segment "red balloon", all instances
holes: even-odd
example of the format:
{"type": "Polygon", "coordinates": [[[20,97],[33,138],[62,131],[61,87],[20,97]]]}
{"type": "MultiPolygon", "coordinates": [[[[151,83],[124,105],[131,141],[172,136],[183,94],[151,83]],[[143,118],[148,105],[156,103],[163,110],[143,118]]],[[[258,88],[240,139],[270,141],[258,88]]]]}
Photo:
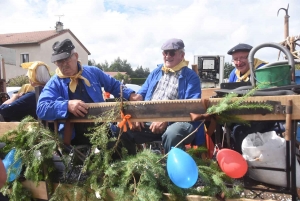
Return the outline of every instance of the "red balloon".
{"type": "Polygon", "coordinates": [[[222,149],[220,150],[219,150],[216,156],[216,158],[221,169],[226,175],[232,178],[239,178],[243,177],[246,173],[248,169],[248,166],[246,161],[242,156],[241,154],[233,150],[229,149],[222,149]]]}

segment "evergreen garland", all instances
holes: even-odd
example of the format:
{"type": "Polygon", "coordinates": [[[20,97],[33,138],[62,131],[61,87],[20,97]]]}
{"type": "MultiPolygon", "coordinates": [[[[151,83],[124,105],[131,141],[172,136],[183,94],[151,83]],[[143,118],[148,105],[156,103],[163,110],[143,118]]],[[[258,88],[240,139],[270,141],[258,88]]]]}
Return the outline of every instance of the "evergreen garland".
{"type": "Polygon", "coordinates": [[[257,87],[250,90],[244,95],[242,97],[235,99],[234,98],[238,97],[238,94],[234,93],[230,93],[228,94],[219,101],[217,105],[213,105],[208,108],[206,113],[217,117],[216,119],[219,124],[227,124],[236,123],[245,124],[249,125],[249,123],[241,118],[235,115],[230,114],[230,111],[236,110],[249,109],[263,109],[267,110],[272,111],[273,107],[271,105],[264,103],[249,103],[245,100],[254,94],[254,92],[261,86],[257,86],[257,87]]]}

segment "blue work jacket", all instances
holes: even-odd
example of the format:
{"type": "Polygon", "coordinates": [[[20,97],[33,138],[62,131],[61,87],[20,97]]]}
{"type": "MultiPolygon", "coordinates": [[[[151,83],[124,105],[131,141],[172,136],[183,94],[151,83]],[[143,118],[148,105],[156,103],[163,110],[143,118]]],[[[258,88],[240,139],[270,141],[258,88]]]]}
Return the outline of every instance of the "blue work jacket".
{"type": "MultiPolygon", "coordinates": [[[[69,94],[68,90],[70,81],[70,78],[60,78],[55,74],[47,83],[43,89],[39,97],[37,108],[36,112],[38,117],[43,120],[51,120],[67,118],[69,115],[68,108],[69,94]]],[[[104,90],[114,95],[114,97],[120,97],[120,88],[121,82],[110,76],[98,68],[93,66],[83,66],[82,76],[89,80],[91,87],[88,86],[83,82],[87,93],[94,102],[104,102],[103,95],[102,86],[104,90]]],[[[131,88],[123,88],[123,97],[128,100],[130,96],[130,94],[134,92],[131,88]]]]}

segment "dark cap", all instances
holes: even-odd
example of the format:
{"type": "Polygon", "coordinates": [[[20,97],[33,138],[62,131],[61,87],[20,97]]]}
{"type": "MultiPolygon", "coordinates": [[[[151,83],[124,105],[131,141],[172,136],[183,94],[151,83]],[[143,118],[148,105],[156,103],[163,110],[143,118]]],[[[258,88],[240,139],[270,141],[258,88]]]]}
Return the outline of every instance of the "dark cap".
{"type": "Polygon", "coordinates": [[[54,61],[65,59],[71,56],[71,52],[75,47],[72,43],[72,41],[68,39],[66,39],[60,42],[58,41],[54,43],[52,47],[53,49],[53,53],[51,58],[51,62],[56,62],[54,61]]]}
{"type": "Polygon", "coordinates": [[[168,40],[162,45],[161,49],[164,50],[174,50],[183,49],[185,46],[182,40],[180,39],[173,38],[168,40]]]}
{"type": "Polygon", "coordinates": [[[236,52],[242,52],[240,51],[245,52],[250,52],[250,51],[252,48],[253,47],[247,44],[241,43],[239,43],[239,44],[230,49],[227,53],[227,54],[231,55],[236,52]]]}

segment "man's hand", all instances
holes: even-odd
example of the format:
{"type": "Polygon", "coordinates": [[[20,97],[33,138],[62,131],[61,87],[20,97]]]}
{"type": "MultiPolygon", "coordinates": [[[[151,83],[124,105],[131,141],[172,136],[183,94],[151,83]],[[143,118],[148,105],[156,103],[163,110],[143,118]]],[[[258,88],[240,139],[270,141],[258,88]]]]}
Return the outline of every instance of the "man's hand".
{"type": "Polygon", "coordinates": [[[142,129],[143,127],[144,129],[144,123],[142,122],[132,122],[132,129],[130,130],[135,131],[141,131],[142,129]]]}
{"type": "Polygon", "coordinates": [[[152,122],[152,123],[149,128],[152,132],[156,134],[160,134],[164,132],[166,129],[168,125],[168,122],[152,122]]]}
{"type": "Polygon", "coordinates": [[[73,114],[77,117],[84,117],[88,112],[88,108],[85,102],[84,102],[80,100],[69,100],[68,103],[68,111],[73,114]]]}
{"type": "Polygon", "coordinates": [[[143,99],[142,95],[134,93],[131,93],[130,98],[129,96],[129,101],[143,101],[143,99]]]}

